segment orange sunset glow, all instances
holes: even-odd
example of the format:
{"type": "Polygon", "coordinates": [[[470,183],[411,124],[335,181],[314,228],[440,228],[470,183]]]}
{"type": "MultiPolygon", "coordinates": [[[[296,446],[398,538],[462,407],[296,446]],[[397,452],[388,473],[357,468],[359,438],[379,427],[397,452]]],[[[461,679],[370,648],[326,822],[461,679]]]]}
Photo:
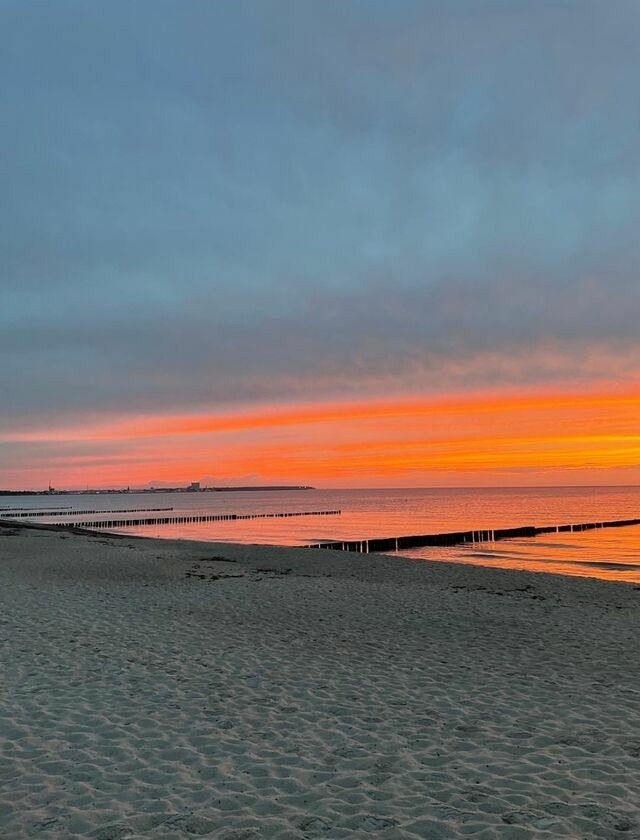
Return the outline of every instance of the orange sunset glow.
{"type": "Polygon", "coordinates": [[[86,481],[98,486],[144,485],[150,483],[179,484],[204,477],[210,483],[312,483],[319,486],[405,486],[604,483],[632,483],[640,479],[639,391],[629,389],[587,394],[560,392],[480,392],[463,396],[324,403],[290,406],[263,406],[233,411],[179,415],[120,416],[107,422],[61,423],[57,427],[4,434],[3,440],[17,447],[48,447],[51,453],[46,472],[35,463],[25,466],[31,486],[40,486],[55,477],[56,487],[86,481]]]}

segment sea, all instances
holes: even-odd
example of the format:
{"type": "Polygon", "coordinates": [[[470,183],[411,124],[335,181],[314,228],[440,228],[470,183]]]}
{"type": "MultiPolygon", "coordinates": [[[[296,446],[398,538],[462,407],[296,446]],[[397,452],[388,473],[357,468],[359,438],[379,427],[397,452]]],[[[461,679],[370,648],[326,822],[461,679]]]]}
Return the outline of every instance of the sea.
{"type": "MultiPolygon", "coordinates": [[[[613,487],[372,489],[330,489],[215,492],[171,492],[29,496],[0,496],[0,516],[21,514],[19,521],[46,523],[95,523],[118,520],[112,531],[160,538],[288,545],[305,545],[324,542],[524,526],[549,526],[607,520],[640,518],[640,487],[613,487]],[[262,518],[136,526],[126,526],[126,519],[207,515],[256,515],[340,510],[339,515],[262,518]],[[148,508],[170,508],[174,510],[149,512],[148,508]]],[[[491,542],[479,542],[443,548],[423,548],[397,552],[418,561],[444,561],[640,583],[640,525],[579,532],[565,532],[491,542]]]]}

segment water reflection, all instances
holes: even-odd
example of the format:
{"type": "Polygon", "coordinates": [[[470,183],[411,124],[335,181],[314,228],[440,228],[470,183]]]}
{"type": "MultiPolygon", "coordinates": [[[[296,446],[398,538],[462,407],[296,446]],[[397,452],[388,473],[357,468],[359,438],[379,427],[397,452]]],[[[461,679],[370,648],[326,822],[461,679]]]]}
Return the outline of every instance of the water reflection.
{"type": "MultiPolygon", "coordinates": [[[[121,532],[166,538],[295,545],[338,540],[356,540],[471,529],[483,529],[533,525],[540,526],[635,517],[640,516],[640,487],[516,488],[333,490],[269,492],[126,494],[105,496],[85,495],[58,497],[49,501],[58,505],[73,504],[73,509],[111,509],[173,506],[176,516],[189,514],[260,513],[279,511],[342,509],[342,516],[175,524],[156,527],[121,528],[121,532]]],[[[538,537],[437,549],[427,548],[404,552],[407,556],[577,575],[640,582],[640,527],[544,535],[538,537]]],[[[0,497],[0,506],[42,508],[46,503],[41,496],[19,498],[0,497]]],[[[60,515],[50,521],[60,524],[60,515]]],[[[99,514],[86,519],[100,519],[99,514]]],[[[35,521],[46,522],[46,516],[35,521]]]]}
{"type": "Polygon", "coordinates": [[[640,583],[640,525],[625,528],[592,531],[508,540],[491,543],[474,544],[438,549],[420,549],[403,552],[401,555],[420,559],[441,560],[503,568],[544,572],[635,583],[640,583]]]}

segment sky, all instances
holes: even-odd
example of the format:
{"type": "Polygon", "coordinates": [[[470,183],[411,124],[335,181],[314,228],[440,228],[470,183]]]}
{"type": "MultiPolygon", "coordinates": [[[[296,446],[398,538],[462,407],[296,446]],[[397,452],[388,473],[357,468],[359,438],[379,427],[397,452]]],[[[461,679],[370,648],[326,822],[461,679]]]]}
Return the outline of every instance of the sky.
{"type": "Polygon", "coordinates": [[[25,488],[217,483],[309,483],[326,487],[640,483],[640,56],[640,5],[634,0],[262,0],[112,0],[0,0],[0,488],[25,488]]]}

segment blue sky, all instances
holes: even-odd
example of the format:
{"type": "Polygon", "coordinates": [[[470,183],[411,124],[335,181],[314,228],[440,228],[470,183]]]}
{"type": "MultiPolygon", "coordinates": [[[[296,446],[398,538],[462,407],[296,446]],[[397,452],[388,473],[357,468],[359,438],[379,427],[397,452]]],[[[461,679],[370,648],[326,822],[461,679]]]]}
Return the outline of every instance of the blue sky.
{"type": "Polygon", "coordinates": [[[10,429],[69,413],[159,411],[399,392],[428,394],[473,387],[635,378],[638,368],[640,172],[639,42],[640,8],[636,2],[481,0],[450,2],[299,2],[11,2],[0,0],[0,98],[1,140],[0,277],[0,428],[10,429]]]}

